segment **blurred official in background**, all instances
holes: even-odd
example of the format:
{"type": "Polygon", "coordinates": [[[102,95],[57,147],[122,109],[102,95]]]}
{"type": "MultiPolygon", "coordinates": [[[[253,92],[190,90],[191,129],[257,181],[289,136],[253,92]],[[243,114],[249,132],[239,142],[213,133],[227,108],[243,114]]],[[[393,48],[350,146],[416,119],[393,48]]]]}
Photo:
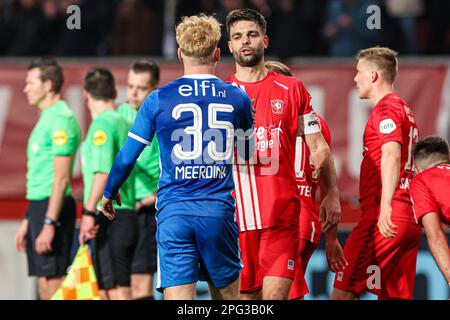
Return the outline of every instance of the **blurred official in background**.
{"type": "MultiPolygon", "coordinates": [[[[135,168],[135,180],[136,208],[138,223],[138,243],[133,257],[131,282],[132,296],[133,299],[153,299],[153,275],[157,270],[156,245],[155,235],[156,229],[155,213],[156,213],[155,205],[158,182],[160,172],[159,167],[159,151],[157,139],[153,139],[151,146],[144,149],[137,161],[135,168]]],[[[145,59],[134,62],[129,71],[127,82],[127,102],[118,107],[118,112],[128,120],[131,126],[136,118],[138,109],[146,96],[157,88],[159,81],[159,66],[155,63],[145,59]]]]}
{"type": "Polygon", "coordinates": [[[39,277],[38,287],[40,299],[49,299],[60,285],[70,264],[70,254],[76,215],[76,209],[75,202],[71,195],[70,185],[75,156],[81,139],[81,132],[79,124],[73,112],[61,97],[60,93],[64,80],[63,71],[55,60],[44,58],[32,62],[28,68],[24,91],[30,105],[38,107],[41,112],[40,117],[32,131],[28,142],[27,153],[27,172],[26,197],[29,201],[29,207],[21,226],[16,235],[15,242],[18,252],[27,252],[29,275],[39,277]]]}
{"type": "Polygon", "coordinates": [[[135,209],[134,174],[125,182],[120,190],[122,195],[121,207],[117,207],[117,220],[109,221],[102,215],[97,215],[97,209],[100,205],[100,200],[108,178],[108,174],[116,155],[125,141],[130,127],[128,123],[115,109],[114,101],[116,97],[116,90],[114,77],[109,70],[102,68],[94,68],[85,75],[84,86],[84,93],[91,116],[93,120],[81,148],[83,181],[84,185],[84,206],[79,238],[80,245],[87,239],[93,239],[93,258],[99,286],[102,291],[102,299],[131,299],[131,267],[137,240],[138,226],[135,209]]]}

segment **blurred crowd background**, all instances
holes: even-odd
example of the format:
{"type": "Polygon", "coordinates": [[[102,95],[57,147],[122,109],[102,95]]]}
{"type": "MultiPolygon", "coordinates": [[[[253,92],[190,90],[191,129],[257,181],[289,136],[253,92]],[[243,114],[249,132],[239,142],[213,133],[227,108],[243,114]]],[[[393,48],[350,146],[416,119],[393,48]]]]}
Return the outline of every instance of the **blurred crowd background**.
{"type": "MultiPolygon", "coordinates": [[[[160,56],[170,59],[175,57],[176,49],[174,27],[182,16],[203,12],[213,14],[224,24],[226,15],[229,11],[237,8],[252,7],[264,14],[268,21],[268,33],[270,40],[268,55],[286,58],[297,56],[321,56],[342,57],[354,55],[358,49],[378,44],[392,47],[404,55],[441,55],[450,54],[450,1],[441,0],[259,0],[123,0],[0,0],[0,56],[27,56],[46,55],[69,56],[124,56],[141,55],[160,56]],[[81,8],[81,30],[70,30],[66,27],[67,7],[74,4],[81,8]],[[381,30],[369,30],[366,26],[368,6],[374,4],[381,8],[381,30]]],[[[227,34],[224,26],[224,35],[221,41],[221,48],[227,52],[227,34]]]]}

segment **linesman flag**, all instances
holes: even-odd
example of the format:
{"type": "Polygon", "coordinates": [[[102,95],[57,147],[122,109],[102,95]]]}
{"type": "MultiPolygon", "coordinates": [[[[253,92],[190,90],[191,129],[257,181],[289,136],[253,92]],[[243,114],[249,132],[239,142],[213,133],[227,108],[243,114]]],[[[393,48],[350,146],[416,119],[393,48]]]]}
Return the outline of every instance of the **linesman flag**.
{"type": "Polygon", "coordinates": [[[88,246],[85,244],[79,248],[75,258],[61,286],[50,300],[100,300],[98,285],[91,257],[89,251],[88,246]]]}

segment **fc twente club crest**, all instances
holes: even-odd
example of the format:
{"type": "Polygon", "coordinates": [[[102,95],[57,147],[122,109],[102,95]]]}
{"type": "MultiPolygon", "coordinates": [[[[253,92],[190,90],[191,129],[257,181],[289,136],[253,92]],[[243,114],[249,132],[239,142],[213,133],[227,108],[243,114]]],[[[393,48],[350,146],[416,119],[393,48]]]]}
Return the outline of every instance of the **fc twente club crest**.
{"type": "Polygon", "coordinates": [[[274,99],[270,101],[272,110],[273,113],[277,115],[282,115],[284,111],[284,104],[283,100],[278,99],[274,99]]]}

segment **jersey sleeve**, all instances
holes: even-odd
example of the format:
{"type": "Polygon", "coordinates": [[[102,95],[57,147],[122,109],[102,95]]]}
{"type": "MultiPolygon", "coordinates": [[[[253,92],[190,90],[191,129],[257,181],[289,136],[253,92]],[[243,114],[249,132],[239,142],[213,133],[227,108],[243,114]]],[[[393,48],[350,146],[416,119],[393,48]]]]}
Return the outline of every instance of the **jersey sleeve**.
{"type": "Polygon", "coordinates": [[[149,166],[148,170],[149,174],[152,178],[149,186],[150,190],[154,193],[156,193],[158,186],[158,182],[160,174],[159,159],[159,149],[158,140],[154,139],[152,142],[150,149],[149,166]]]}
{"type": "Polygon", "coordinates": [[[92,144],[92,158],[87,160],[92,162],[92,166],[93,172],[98,173],[109,173],[113,163],[116,153],[114,141],[115,138],[114,131],[107,122],[102,121],[99,119],[93,123],[92,133],[89,137],[90,141],[89,143],[92,144]]]}
{"type": "Polygon", "coordinates": [[[75,154],[77,150],[80,143],[81,135],[80,128],[75,118],[59,116],[52,121],[52,125],[50,129],[52,138],[52,154],[55,156],[67,156],[75,154]]]}
{"type": "Polygon", "coordinates": [[[416,217],[418,223],[421,224],[422,217],[431,212],[439,213],[439,207],[434,198],[430,190],[425,183],[421,177],[422,176],[417,176],[412,182],[410,188],[410,195],[413,203],[414,213],[416,217]]]}
{"type": "Polygon", "coordinates": [[[139,109],[138,113],[131,129],[128,135],[129,137],[142,143],[148,145],[150,145],[155,133],[155,122],[156,112],[159,107],[158,90],[155,90],[148,96],[146,98],[139,109]]]}
{"type": "Polygon", "coordinates": [[[330,147],[331,147],[331,133],[328,125],[323,118],[322,118],[316,113],[317,118],[318,118],[322,134],[325,140],[330,147]]]}
{"type": "Polygon", "coordinates": [[[374,118],[375,121],[374,125],[377,130],[383,144],[394,141],[403,144],[402,125],[404,121],[404,118],[400,112],[393,108],[391,108],[387,105],[381,105],[379,111],[374,118]]]}
{"type": "Polygon", "coordinates": [[[296,83],[294,102],[295,106],[297,109],[299,120],[298,127],[299,125],[299,131],[301,135],[306,135],[320,132],[321,130],[319,123],[313,111],[311,104],[311,97],[301,81],[297,80],[296,83]]]}

